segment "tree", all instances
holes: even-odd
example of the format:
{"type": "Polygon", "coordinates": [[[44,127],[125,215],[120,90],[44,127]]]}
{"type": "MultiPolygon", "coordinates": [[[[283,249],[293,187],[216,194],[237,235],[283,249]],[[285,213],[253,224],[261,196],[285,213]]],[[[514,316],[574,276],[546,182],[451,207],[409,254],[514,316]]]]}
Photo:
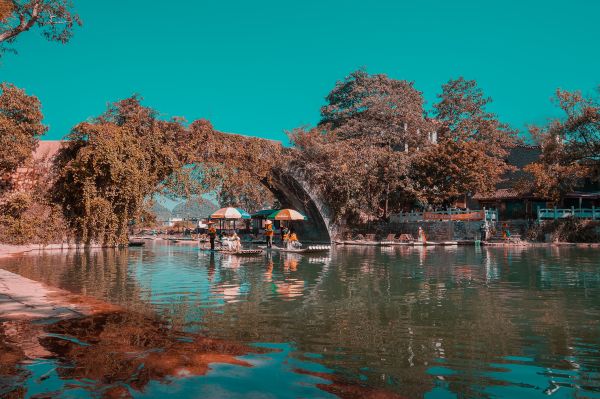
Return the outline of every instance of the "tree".
{"type": "Polygon", "coordinates": [[[506,157],[509,149],[514,146],[517,141],[517,132],[508,125],[499,121],[496,115],[487,110],[487,106],[492,102],[491,98],[485,96],[482,90],[474,80],[466,80],[461,77],[442,85],[442,93],[438,95],[439,101],[434,106],[433,116],[439,124],[438,133],[443,138],[456,141],[473,141],[485,144],[487,153],[493,157],[506,157]]]}
{"type": "Polygon", "coordinates": [[[146,209],[146,200],[162,189],[168,177],[183,166],[176,148],[185,130],[178,121],[161,121],[154,110],[141,105],[138,98],[133,97],[114,104],[102,115],[92,122],[85,122],[76,126],[68,136],[55,160],[56,179],[53,189],[53,199],[62,206],[63,213],[79,240],[85,243],[95,242],[110,245],[127,243],[128,225],[133,221],[140,221],[146,209]]]}
{"type": "Polygon", "coordinates": [[[2,83],[0,89],[0,175],[13,173],[18,166],[22,165],[30,158],[38,143],[39,137],[47,131],[47,127],[42,124],[43,117],[40,103],[37,97],[27,95],[24,91],[10,84],[2,83]]]}
{"type": "Polygon", "coordinates": [[[544,127],[531,126],[532,134],[542,148],[542,155],[539,161],[527,166],[525,170],[533,175],[533,191],[539,196],[551,199],[557,202],[567,193],[574,190],[580,184],[583,178],[598,181],[600,174],[600,103],[596,97],[584,97],[579,91],[571,92],[558,89],[555,96],[554,101],[565,114],[564,118],[553,119],[544,127]]]}
{"type": "Polygon", "coordinates": [[[369,75],[365,70],[357,70],[336,85],[326,98],[328,103],[321,110],[321,120],[316,128],[309,130],[297,129],[289,135],[299,154],[294,156],[291,165],[304,172],[306,179],[327,199],[337,217],[358,219],[387,218],[392,211],[401,209],[404,205],[414,199],[413,184],[408,173],[411,160],[419,150],[429,144],[434,125],[425,116],[422,94],[415,89],[412,82],[392,79],[385,75],[369,75]]]}
{"type": "Polygon", "coordinates": [[[0,52],[8,49],[7,45],[12,44],[20,34],[29,30],[34,27],[39,28],[44,36],[47,40],[65,43],[69,41],[73,34],[73,30],[75,26],[81,26],[81,21],[79,17],[73,10],[73,3],[69,0],[0,0],[0,52]]]}
{"type": "Polygon", "coordinates": [[[420,156],[413,167],[413,177],[419,181],[423,196],[428,203],[438,205],[449,205],[458,197],[468,194],[493,192],[505,173],[515,169],[505,161],[509,151],[518,142],[517,133],[507,124],[500,122],[496,115],[488,111],[487,106],[492,102],[491,98],[485,96],[474,80],[466,80],[461,77],[443,85],[438,103],[434,105],[433,115],[436,121],[439,143],[420,156]]]}
{"type": "Polygon", "coordinates": [[[427,148],[415,158],[411,167],[411,178],[417,186],[415,190],[421,202],[436,206],[448,206],[462,196],[477,193],[489,193],[495,189],[495,183],[500,180],[504,170],[503,159],[486,155],[486,147],[479,142],[469,141],[461,141],[446,140],[427,148]]]}
{"type": "Polygon", "coordinates": [[[424,117],[422,92],[415,90],[412,82],[392,79],[383,74],[369,75],[364,69],[353,72],[342,81],[338,82],[326,98],[328,104],[321,108],[321,119],[319,126],[326,129],[339,139],[367,139],[374,145],[386,146],[404,150],[405,144],[413,148],[424,144],[430,125],[424,117]]]}

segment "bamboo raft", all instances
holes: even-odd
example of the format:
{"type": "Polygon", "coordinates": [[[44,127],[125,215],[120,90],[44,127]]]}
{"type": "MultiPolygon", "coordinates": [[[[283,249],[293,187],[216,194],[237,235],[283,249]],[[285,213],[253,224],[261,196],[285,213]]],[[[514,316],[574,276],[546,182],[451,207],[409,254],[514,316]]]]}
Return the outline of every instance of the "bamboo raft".
{"type": "Polygon", "coordinates": [[[274,247],[273,249],[277,250],[281,252],[294,253],[316,253],[327,252],[331,250],[331,246],[329,245],[310,245],[305,248],[292,248],[288,249],[286,248],[274,247]]]}
{"type": "Polygon", "coordinates": [[[460,244],[456,241],[445,241],[439,242],[429,241],[425,242],[415,241],[406,242],[392,241],[336,241],[335,243],[340,245],[369,246],[455,246],[460,244]]]}
{"type": "Polygon", "coordinates": [[[214,250],[217,252],[230,255],[243,256],[253,256],[260,255],[264,252],[263,251],[262,249],[245,249],[238,251],[234,251],[223,249],[217,249],[219,250],[214,250]]]}

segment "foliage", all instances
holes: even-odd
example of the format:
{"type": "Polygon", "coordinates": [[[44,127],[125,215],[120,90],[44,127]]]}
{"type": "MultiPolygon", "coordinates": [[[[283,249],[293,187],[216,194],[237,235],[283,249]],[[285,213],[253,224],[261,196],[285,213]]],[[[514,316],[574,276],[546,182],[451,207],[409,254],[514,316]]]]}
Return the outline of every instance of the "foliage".
{"type": "Polygon", "coordinates": [[[42,123],[43,116],[40,110],[41,106],[37,97],[27,95],[24,91],[10,84],[0,84],[0,175],[9,174],[15,171],[17,167],[25,163],[31,156],[38,143],[39,137],[45,133],[47,129],[42,123]]]}
{"type": "Polygon", "coordinates": [[[551,120],[548,125],[544,127],[532,126],[531,131],[542,148],[542,155],[540,161],[527,166],[526,170],[534,176],[534,190],[537,195],[557,201],[565,194],[573,190],[586,177],[597,181],[600,175],[600,103],[597,98],[585,97],[579,92],[569,92],[558,89],[554,100],[565,114],[564,118],[551,120]]]}
{"type": "Polygon", "coordinates": [[[30,244],[45,244],[64,241],[68,234],[68,229],[62,217],[60,208],[52,204],[40,192],[27,193],[17,192],[7,194],[0,206],[0,242],[17,245],[30,244]]]}
{"type": "Polygon", "coordinates": [[[258,210],[273,203],[274,197],[269,189],[274,170],[283,167],[286,163],[283,149],[280,143],[259,138],[228,134],[206,129],[206,122],[194,122],[189,129],[191,136],[197,141],[188,147],[195,149],[187,157],[187,162],[199,165],[202,170],[203,186],[216,191],[219,203],[223,206],[234,206],[243,208],[250,211],[258,210]]]}
{"type": "Polygon", "coordinates": [[[484,143],[487,152],[490,157],[504,157],[508,154],[508,150],[517,142],[517,132],[513,130],[506,124],[499,121],[496,115],[488,111],[487,107],[492,101],[490,97],[485,97],[482,89],[478,87],[475,80],[466,80],[461,77],[442,85],[442,92],[438,97],[439,101],[434,106],[434,117],[439,124],[438,132],[441,137],[455,141],[472,141],[484,143]]]}
{"type": "Polygon", "coordinates": [[[488,193],[495,189],[496,184],[500,179],[505,170],[504,159],[487,155],[485,144],[473,141],[457,141],[445,139],[439,143],[426,148],[414,161],[411,167],[411,178],[416,182],[418,195],[422,202],[436,206],[449,205],[458,198],[465,195],[477,193],[488,193]]]}
{"type": "Polygon", "coordinates": [[[438,206],[449,205],[461,195],[492,191],[505,172],[511,169],[504,160],[509,150],[516,142],[516,133],[485,109],[491,100],[485,97],[474,81],[453,80],[444,85],[438,103],[434,105],[434,119],[426,118],[421,93],[415,90],[411,82],[392,79],[384,75],[370,75],[361,70],[351,73],[343,82],[338,82],[327,98],[328,103],[321,110],[322,119],[315,129],[296,129],[289,134],[296,151],[291,163],[327,201],[338,218],[361,217],[386,219],[389,213],[419,204],[438,206]],[[439,144],[433,144],[439,135],[439,144]]]}
{"type": "Polygon", "coordinates": [[[78,15],[74,12],[71,0],[28,0],[24,1],[10,0],[0,0],[0,53],[9,49],[8,45],[12,44],[20,34],[36,27],[41,30],[42,34],[47,40],[65,43],[69,41],[73,34],[73,30],[75,26],[81,26],[81,21],[78,15]]]}
{"type": "Polygon", "coordinates": [[[369,144],[392,147],[403,151],[405,144],[412,148],[424,145],[426,134],[431,128],[430,123],[424,118],[424,114],[422,93],[414,89],[413,82],[392,79],[383,74],[369,75],[365,70],[359,70],[350,74],[344,81],[338,82],[326,98],[328,104],[321,108],[321,119],[319,126],[325,129],[339,140],[356,139],[363,141],[368,140],[369,144]]]}
{"type": "Polygon", "coordinates": [[[320,128],[309,130],[297,129],[289,133],[290,139],[296,149],[290,161],[290,167],[300,172],[309,183],[322,196],[337,218],[367,218],[384,213],[386,204],[388,211],[401,205],[410,190],[410,182],[406,180],[406,167],[409,154],[394,151],[387,147],[369,146],[357,139],[339,140],[333,135],[321,132],[320,128]]]}
{"type": "Polygon", "coordinates": [[[141,106],[138,98],[133,97],[111,105],[108,110],[94,121],[82,123],[76,126],[68,137],[55,160],[56,179],[53,190],[54,200],[61,205],[65,216],[79,239],[85,243],[98,242],[107,245],[123,244],[127,242],[128,225],[132,221],[140,221],[146,208],[145,201],[161,188],[167,190],[162,183],[175,171],[183,166],[175,149],[184,130],[178,121],[159,121],[154,110],[141,106]]]}
{"type": "Polygon", "coordinates": [[[575,243],[598,242],[600,239],[600,224],[596,221],[587,220],[575,218],[567,218],[552,221],[548,221],[532,226],[527,232],[527,238],[536,241],[543,241],[548,237],[551,242],[568,242],[575,243]]]}

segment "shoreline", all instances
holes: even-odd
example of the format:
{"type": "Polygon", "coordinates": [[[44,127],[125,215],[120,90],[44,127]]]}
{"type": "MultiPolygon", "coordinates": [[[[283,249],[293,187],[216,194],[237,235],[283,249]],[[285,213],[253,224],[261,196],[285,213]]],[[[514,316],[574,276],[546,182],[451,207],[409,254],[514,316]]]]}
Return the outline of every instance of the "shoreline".
{"type": "Polygon", "coordinates": [[[0,244],[0,259],[19,255],[30,252],[39,251],[37,252],[59,250],[76,250],[96,248],[110,248],[105,246],[97,244],[91,245],[86,245],[67,243],[56,243],[52,244],[34,244],[22,245],[0,244]]]}
{"type": "Polygon", "coordinates": [[[0,268],[0,322],[9,320],[26,321],[45,319],[62,319],[87,316],[102,312],[118,311],[120,307],[86,296],[72,293],[62,289],[50,287],[40,282],[35,281],[0,268]]]}

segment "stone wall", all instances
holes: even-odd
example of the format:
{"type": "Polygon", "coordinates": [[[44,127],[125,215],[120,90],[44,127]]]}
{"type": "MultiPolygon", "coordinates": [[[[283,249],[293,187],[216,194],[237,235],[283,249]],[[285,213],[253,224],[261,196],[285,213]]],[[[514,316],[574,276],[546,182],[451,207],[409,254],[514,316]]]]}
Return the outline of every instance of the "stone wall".
{"type": "Polygon", "coordinates": [[[381,223],[361,226],[353,230],[354,234],[360,233],[363,234],[373,233],[377,235],[379,239],[385,239],[388,234],[396,234],[407,233],[417,237],[418,228],[420,227],[424,230],[428,240],[435,241],[469,240],[480,239],[482,221],[422,221],[418,222],[394,223],[381,223]]]}

